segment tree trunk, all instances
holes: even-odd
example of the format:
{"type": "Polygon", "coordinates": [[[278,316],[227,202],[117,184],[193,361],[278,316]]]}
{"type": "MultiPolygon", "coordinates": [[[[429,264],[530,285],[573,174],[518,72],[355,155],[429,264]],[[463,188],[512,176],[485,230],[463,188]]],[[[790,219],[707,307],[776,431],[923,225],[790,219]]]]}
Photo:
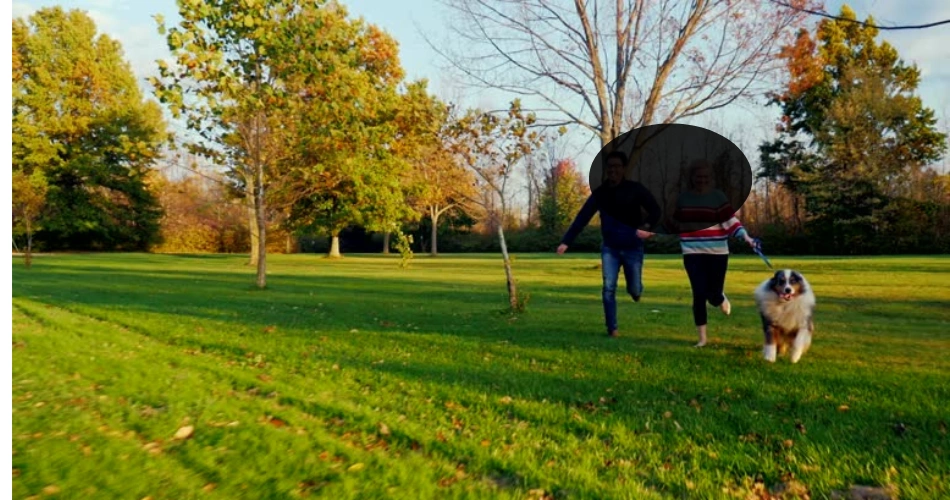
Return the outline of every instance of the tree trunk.
{"type": "Polygon", "coordinates": [[[431,221],[432,225],[431,232],[431,256],[437,256],[437,230],[439,215],[437,211],[433,210],[431,213],[431,221]]]}
{"type": "Polygon", "coordinates": [[[286,254],[296,253],[296,240],[293,234],[288,233],[286,239],[286,254]]]}
{"type": "Polygon", "coordinates": [[[254,183],[251,181],[247,194],[247,202],[249,222],[249,229],[251,242],[250,257],[248,265],[257,265],[259,256],[260,236],[258,221],[256,214],[255,199],[255,191],[254,183]]]}
{"type": "Polygon", "coordinates": [[[337,232],[332,235],[331,246],[328,256],[330,258],[341,258],[340,249],[339,232],[337,232]]]}
{"type": "Polygon", "coordinates": [[[27,236],[27,244],[25,258],[24,262],[26,267],[30,268],[32,264],[32,228],[28,217],[26,222],[27,236]]]}
{"type": "MultiPolygon", "coordinates": [[[[263,188],[260,183],[261,179],[259,178],[254,200],[255,210],[255,217],[259,236],[258,241],[257,264],[257,286],[262,289],[266,287],[266,235],[265,202],[263,188]]],[[[260,178],[261,172],[258,173],[260,178]]]]}
{"type": "Polygon", "coordinates": [[[504,267],[506,275],[508,293],[509,297],[509,304],[512,311],[516,310],[518,306],[517,290],[513,275],[510,261],[504,237],[503,224],[498,224],[498,230],[499,240],[504,262],[504,267]]]}
{"type": "Polygon", "coordinates": [[[390,242],[391,232],[388,231],[384,233],[383,242],[383,254],[389,254],[390,252],[390,242]]]}

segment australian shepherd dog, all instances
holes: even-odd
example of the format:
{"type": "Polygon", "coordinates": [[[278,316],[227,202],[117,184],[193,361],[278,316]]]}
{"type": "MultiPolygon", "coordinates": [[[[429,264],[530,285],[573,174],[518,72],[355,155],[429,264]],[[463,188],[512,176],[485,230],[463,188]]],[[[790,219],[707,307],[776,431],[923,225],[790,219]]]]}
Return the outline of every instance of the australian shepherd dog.
{"type": "Polygon", "coordinates": [[[768,362],[776,362],[776,355],[783,355],[790,348],[789,358],[792,363],[797,363],[810,346],[814,331],[813,314],[816,304],[816,298],[807,280],[799,272],[789,269],[778,271],[770,278],[761,283],[755,291],[754,297],[761,317],[764,335],[764,344],[763,355],[768,362]]]}

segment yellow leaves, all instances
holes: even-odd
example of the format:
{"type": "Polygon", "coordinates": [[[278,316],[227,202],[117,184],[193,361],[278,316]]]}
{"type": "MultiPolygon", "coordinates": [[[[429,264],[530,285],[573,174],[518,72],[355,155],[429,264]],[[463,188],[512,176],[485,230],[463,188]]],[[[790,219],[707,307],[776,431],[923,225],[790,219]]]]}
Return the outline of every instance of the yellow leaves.
{"type": "Polygon", "coordinates": [[[349,472],[357,472],[362,470],[366,467],[363,463],[356,463],[352,465],[346,470],[349,472]]]}

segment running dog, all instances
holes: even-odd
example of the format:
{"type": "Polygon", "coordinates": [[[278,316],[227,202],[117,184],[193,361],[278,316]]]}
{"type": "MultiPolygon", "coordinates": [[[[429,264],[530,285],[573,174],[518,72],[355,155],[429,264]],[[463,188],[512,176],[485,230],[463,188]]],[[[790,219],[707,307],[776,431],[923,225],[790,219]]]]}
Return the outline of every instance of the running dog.
{"type": "Polygon", "coordinates": [[[816,298],[807,280],[797,270],[785,269],[776,272],[773,276],[759,285],[753,295],[762,320],[764,336],[763,356],[768,362],[775,362],[777,354],[783,356],[790,346],[790,362],[797,363],[810,346],[814,331],[813,314],[816,304],[816,298]]]}

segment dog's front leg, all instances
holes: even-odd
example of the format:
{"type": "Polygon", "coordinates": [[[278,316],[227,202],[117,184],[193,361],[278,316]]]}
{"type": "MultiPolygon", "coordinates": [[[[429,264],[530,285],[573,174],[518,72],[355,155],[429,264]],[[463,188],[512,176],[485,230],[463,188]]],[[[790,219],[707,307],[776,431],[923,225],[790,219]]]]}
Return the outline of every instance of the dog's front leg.
{"type": "Polygon", "coordinates": [[[774,336],[769,319],[764,315],[760,314],[762,322],[765,343],[764,341],[763,357],[770,362],[776,362],[776,354],[777,350],[774,336]]]}
{"type": "Polygon", "coordinates": [[[808,349],[811,343],[813,326],[812,318],[810,316],[806,322],[806,326],[800,330],[794,342],[790,355],[790,359],[791,363],[797,363],[801,357],[808,349]]]}

